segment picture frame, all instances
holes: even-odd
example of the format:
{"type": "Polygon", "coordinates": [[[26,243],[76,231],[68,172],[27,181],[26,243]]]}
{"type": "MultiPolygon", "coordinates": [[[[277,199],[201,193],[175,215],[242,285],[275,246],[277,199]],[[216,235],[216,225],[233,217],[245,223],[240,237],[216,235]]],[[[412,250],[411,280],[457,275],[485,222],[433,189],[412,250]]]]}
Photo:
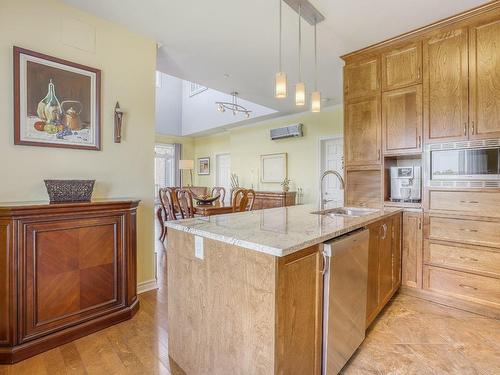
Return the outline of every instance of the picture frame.
{"type": "Polygon", "coordinates": [[[281,183],[287,176],[287,153],[276,153],[274,154],[267,154],[261,155],[260,159],[261,182],[266,183],[281,183]]]}
{"type": "Polygon", "coordinates": [[[196,159],[198,160],[198,172],[197,170],[198,175],[210,175],[210,157],[202,157],[204,158],[200,158],[196,159]]]}
{"type": "Polygon", "coordinates": [[[101,70],[90,67],[33,51],[14,46],[13,50],[14,90],[14,144],[18,145],[74,149],[91,150],[97,151],[101,150],[101,70]]]}

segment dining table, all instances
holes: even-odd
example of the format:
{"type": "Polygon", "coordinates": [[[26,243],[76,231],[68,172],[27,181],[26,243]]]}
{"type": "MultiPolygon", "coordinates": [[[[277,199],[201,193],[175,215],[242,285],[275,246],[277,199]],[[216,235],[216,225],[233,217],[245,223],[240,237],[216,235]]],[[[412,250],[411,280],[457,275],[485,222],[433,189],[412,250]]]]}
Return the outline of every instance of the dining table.
{"type": "Polygon", "coordinates": [[[222,203],[222,205],[219,201],[215,203],[210,205],[196,205],[194,206],[194,210],[196,215],[209,216],[231,213],[233,212],[233,206],[231,205],[226,205],[222,203]]]}

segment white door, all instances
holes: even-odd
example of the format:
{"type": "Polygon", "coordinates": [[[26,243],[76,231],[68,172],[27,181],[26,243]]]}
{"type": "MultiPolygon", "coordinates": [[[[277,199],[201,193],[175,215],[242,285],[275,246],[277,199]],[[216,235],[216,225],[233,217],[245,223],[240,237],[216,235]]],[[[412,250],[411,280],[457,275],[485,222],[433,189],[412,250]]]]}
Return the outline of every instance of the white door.
{"type": "MultiPolygon", "coordinates": [[[[338,172],[344,177],[343,160],[343,138],[334,138],[329,139],[321,140],[321,174],[327,170],[334,170],[338,172]]],[[[344,205],[344,192],[341,188],[340,182],[336,176],[332,175],[328,175],[324,181],[324,194],[323,198],[329,201],[329,202],[325,204],[325,208],[340,207],[344,205]]]]}
{"type": "Polygon", "coordinates": [[[225,201],[227,204],[230,200],[230,192],[231,186],[230,182],[231,166],[231,157],[229,153],[221,154],[216,155],[216,186],[220,187],[224,187],[226,191],[225,201]]]}

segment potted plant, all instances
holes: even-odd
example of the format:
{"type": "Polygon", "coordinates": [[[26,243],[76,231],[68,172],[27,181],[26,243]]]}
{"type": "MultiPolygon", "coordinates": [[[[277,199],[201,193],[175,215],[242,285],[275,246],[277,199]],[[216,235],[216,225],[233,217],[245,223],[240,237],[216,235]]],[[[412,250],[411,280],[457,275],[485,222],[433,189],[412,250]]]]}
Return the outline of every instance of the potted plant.
{"type": "Polygon", "coordinates": [[[285,177],[283,181],[279,184],[282,186],[283,192],[287,192],[289,191],[289,187],[291,180],[287,177],[285,177]]]}

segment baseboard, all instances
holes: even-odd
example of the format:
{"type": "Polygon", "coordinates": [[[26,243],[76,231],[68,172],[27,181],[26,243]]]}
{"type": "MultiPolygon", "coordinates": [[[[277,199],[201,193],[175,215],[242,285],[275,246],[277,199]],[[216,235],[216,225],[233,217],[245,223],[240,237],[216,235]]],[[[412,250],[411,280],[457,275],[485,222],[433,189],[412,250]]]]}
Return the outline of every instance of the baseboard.
{"type": "Polygon", "coordinates": [[[138,283],[137,288],[137,294],[141,294],[149,291],[154,290],[159,288],[158,284],[157,279],[152,279],[150,280],[138,283]]]}

